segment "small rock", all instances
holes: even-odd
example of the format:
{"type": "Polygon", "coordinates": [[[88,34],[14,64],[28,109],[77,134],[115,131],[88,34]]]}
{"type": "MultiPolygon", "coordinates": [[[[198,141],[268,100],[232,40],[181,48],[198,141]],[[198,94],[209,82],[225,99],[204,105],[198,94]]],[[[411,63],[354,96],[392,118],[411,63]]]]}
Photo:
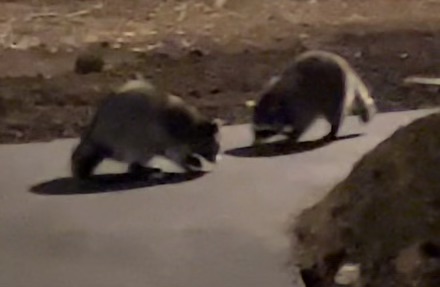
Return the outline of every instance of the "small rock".
{"type": "Polygon", "coordinates": [[[409,54],[407,53],[402,53],[398,56],[402,59],[406,59],[409,58],[409,54]]]}
{"type": "Polygon", "coordinates": [[[113,49],[120,49],[122,47],[122,43],[120,42],[115,42],[117,43],[113,43],[112,46],[113,49]]]}
{"type": "Polygon", "coordinates": [[[106,41],[101,41],[99,44],[101,48],[110,48],[111,44],[110,46],[110,42],[106,41]]]}
{"type": "Polygon", "coordinates": [[[251,108],[251,107],[255,107],[256,106],[256,102],[253,100],[249,100],[245,102],[245,106],[251,108]]]}
{"type": "Polygon", "coordinates": [[[355,264],[347,263],[340,267],[340,268],[336,274],[334,280],[336,284],[347,286],[353,285],[359,281],[360,277],[360,266],[359,264],[355,264]]]}
{"type": "Polygon", "coordinates": [[[75,72],[78,74],[85,74],[101,72],[103,69],[104,65],[104,61],[101,56],[91,53],[86,53],[79,55],[75,63],[75,72]]]}
{"type": "Polygon", "coordinates": [[[191,49],[189,53],[189,54],[191,57],[200,58],[204,56],[205,56],[205,54],[202,50],[198,49],[191,49]]]}
{"type": "Polygon", "coordinates": [[[299,36],[300,39],[303,40],[310,38],[310,35],[306,33],[301,33],[299,36]]]}
{"type": "Polygon", "coordinates": [[[132,37],[136,36],[136,33],[132,31],[127,31],[122,34],[126,37],[132,37]]]}
{"type": "Polygon", "coordinates": [[[210,92],[212,94],[217,94],[221,93],[221,89],[216,87],[216,88],[211,89],[210,92]]]}
{"type": "Polygon", "coordinates": [[[226,5],[227,1],[228,0],[215,0],[214,3],[214,7],[218,8],[222,8],[226,5]]]}
{"type": "Polygon", "coordinates": [[[189,92],[189,96],[195,98],[200,98],[201,96],[200,92],[196,90],[193,90],[189,92]]]}
{"type": "Polygon", "coordinates": [[[59,50],[59,48],[55,46],[52,46],[48,48],[48,51],[53,54],[57,53],[59,50]]]}
{"type": "Polygon", "coordinates": [[[147,49],[143,47],[134,47],[130,49],[132,50],[131,51],[138,53],[142,53],[146,52],[147,49]]]}

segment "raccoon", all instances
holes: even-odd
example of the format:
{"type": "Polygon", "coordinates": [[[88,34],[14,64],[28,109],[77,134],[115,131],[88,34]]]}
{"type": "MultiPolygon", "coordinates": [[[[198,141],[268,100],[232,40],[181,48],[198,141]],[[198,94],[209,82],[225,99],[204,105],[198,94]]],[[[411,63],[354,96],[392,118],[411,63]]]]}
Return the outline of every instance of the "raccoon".
{"type": "Polygon", "coordinates": [[[366,86],[360,77],[345,59],[335,53],[317,50],[301,53],[294,61],[293,65],[289,66],[281,75],[273,77],[263,90],[262,96],[254,107],[253,122],[254,144],[257,144],[275,135],[282,134],[287,135],[291,141],[297,141],[316,118],[323,117],[331,124],[330,132],[322,138],[330,141],[335,139],[344,116],[351,114],[359,116],[360,120],[364,123],[370,122],[377,111],[376,105],[366,86]]]}
{"type": "Polygon", "coordinates": [[[155,156],[159,155],[167,158],[178,164],[187,172],[200,170],[201,166],[200,156],[210,162],[215,163],[220,148],[219,139],[219,124],[204,117],[194,108],[177,96],[164,94],[144,78],[130,79],[121,87],[104,99],[98,107],[90,125],[85,130],[78,145],[74,150],[71,157],[71,169],[74,177],[82,179],[89,178],[99,163],[108,157],[129,164],[129,172],[139,171],[155,156]]]}

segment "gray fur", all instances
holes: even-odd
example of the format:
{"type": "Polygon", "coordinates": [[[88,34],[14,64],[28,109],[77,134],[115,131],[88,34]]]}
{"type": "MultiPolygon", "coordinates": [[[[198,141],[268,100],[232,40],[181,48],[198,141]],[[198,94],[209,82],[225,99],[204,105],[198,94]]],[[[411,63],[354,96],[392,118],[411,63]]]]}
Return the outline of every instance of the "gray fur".
{"type": "Polygon", "coordinates": [[[292,65],[285,70],[281,75],[272,78],[265,87],[261,97],[254,110],[253,126],[256,143],[277,134],[287,134],[291,140],[296,141],[318,117],[323,117],[331,124],[331,130],[324,138],[331,140],[335,139],[341,123],[344,117],[349,114],[359,115],[361,122],[368,123],[376,113],[375,101],[370,97],[368,89],[359,76],[345,59],[333,53],[322,51],[308,51],[298,56],[292,65]],[[288,128],[292,131],[285,132],[288,128]]]}
{"type": "Polygon", "coordinates": [[[92,122],[83,135],[80,143],[72,154],[72,172],[76,177],[83,178],[90,176],[97,165],[105,158],[110,158],[130,164],[132,169],[147,164],[156,155],[165,156],[178,164],[188,171],[198,168],[194,166],[194,155],[200,155],[210,161],[215,162],[215,158],[219,150],[219,143],[217,137],[219,132],[217,124],[206,119],[193,107],[187,104],[183,100],[176,96],[161,94],[149,81],[139,78],[127,82],[113,94],[107,97],[98,108],[92,122]]]}

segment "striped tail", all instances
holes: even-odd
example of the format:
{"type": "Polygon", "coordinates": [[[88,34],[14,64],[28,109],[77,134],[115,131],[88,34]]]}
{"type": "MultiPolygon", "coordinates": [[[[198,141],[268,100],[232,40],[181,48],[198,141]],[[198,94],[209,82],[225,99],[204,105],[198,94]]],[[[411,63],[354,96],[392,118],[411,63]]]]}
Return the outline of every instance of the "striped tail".
{"type": "Polygon", "coordinates": [[[364,123],[370,122],[377,112],[377,108],[374,99],[371,97],[368,89],[358,75],[355,74],[349,79],[350,83],[349,92],[353,93],[353,101],[351,104],[351,113],[354,115],[359,116],[360,120],[364,123]]]}

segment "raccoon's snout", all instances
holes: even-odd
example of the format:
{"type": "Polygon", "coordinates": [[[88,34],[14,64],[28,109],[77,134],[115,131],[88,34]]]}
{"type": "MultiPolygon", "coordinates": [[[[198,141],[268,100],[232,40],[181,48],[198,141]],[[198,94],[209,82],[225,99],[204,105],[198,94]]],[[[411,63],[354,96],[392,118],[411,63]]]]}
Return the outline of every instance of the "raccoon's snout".
{"type": "Polygon", "coordinates": [[[216,163],[220,149],[220,145],[216,140],[214,143],[212,142],[208,144],[204,144],[200,147],[195,149],[193,149],[193,154],[194,154],[203,158],[211,163],[216,163]]]}
{"type": "Polygon", "coordinates": [[[369,105],[358,110],[357,113],[359,116],[362,122],[366,123],[370,122],[377,112],[377,109],[374,103],[373,104],[369,104],[369,105]]]}
{"type": "Polygon", "coordinates": [[[215,151],[209,153],[203,154],[200,155],[205,158],[208,161],[212,163],[216,163],[219,157],[219,149],[216,148],[215,151]]]}
{"type": "Polygon", "coordinates": [[[217,155],[201,155],[203,158],[212,163],[216,163],[217,155]]]}
{"type": "Polygon", "coordinates": [[[217,154],[215,155],[214,155],[210,158],[208,160],[213,163],[216,163],[218,161],[219,155],[217,154]]]}

